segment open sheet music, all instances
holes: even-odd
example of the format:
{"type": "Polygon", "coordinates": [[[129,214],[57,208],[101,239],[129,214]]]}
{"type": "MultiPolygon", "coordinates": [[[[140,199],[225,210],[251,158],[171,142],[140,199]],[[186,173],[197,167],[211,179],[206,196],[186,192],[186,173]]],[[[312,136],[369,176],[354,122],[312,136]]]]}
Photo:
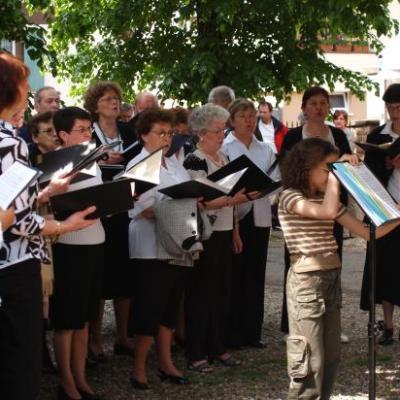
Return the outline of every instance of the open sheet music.
{"type": "Polygon", "coordinates": [[[354,166],[349,163],[336,162],[331,164],[332,171],[337,178],[348,191],[364,212],[377,227],[387,222],[400,218],[400,211],[397,207],[395,202],[385,188],[364,163],[354,166]]]}
{"type": "Polygon", "coordinates": [[[3,174],[0,175],[0,206],[4,211],[10,206],[19,194],[41,175],[41,172],[38,170],[30,167],[16,160],[3,174]]]}

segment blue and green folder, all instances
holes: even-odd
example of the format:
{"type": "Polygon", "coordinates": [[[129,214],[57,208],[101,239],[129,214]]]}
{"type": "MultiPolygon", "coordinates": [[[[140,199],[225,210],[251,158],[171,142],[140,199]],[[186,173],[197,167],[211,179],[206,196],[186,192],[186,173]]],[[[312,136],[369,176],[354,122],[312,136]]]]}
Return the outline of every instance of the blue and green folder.
{"type": "Polygon", "coordinates": [[[358,204],[366,215],[372,222],[377,227],[386,223],[400,218],[400,211],[397,207],[396,203],[389,193],[368,167],[363,162],[355,166],[347,162],[336,162],[329,165],[332,172],[358,204]]]}

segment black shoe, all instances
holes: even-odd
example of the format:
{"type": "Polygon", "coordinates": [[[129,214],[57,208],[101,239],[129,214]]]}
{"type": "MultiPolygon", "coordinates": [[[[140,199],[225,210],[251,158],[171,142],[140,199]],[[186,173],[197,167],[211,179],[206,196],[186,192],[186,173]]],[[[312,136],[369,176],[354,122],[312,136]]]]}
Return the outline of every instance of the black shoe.
{"type": "Polygon", "coordinates": [[[97,365],[98,364],[106,363],[108,360],[108,359],[104,352],[98,353],[100,354],[95,354],[89,347],[88,350],[87,355],[87,359],[86,359],[88,367],[93,367],[97,365]]]}
{"type": "Polygon", "coordinates": [[[81,400],[81,398],[79,399],[75,399],[69,396],[65,391],[65,390],[62,385],[58,385],[57,392],[57,400],[81,400]]]}
{"type": "Polygon", "coordinates": [[[98,395],[87,392],[81,389],[77,388],[80,394],[81,394],[82,400],[104,400],[104,398],[98,395]]]}
{"type": "Polygon", "coordinates": [[[190,380],[186,377],[185,376],[181,376],[171,375],[166,373],[160,369],[158,369],[158,377],[159,377],[161,381],[167,381],[174,384],[179,385],[186,385],[190,384],[190,380]]]}
{"type": "Polygon", "coordinates": [[[393,329],[389,329],[385,328],[385,329],[379,337],[377,341],[378,343],[379,344],[385,346],[394,344],[393,343],[393,329]]]}
{"type": "Polygon", "coordinates": [[[134,354],[134,349],[128,347],[119,343],[120,342],[115,342],[113,347],[113,351],[115,355],[120,355],[133,356],[134,354]]]}
{"type": "Polygon", "coordinates": [[[129,379],[130,379],[130,383],[133,388],[141,390],[149,390],[150,388],[148,384],[143,382],[138,381],[137,379],[131,376],[129,379]]]}
{"type": "Polygon", "coordinates": [[[267,343],[261,340],[253,342],[252,342],[248,344],[248,347],[260,349],[263,349],[267,347],[267,343]]]}

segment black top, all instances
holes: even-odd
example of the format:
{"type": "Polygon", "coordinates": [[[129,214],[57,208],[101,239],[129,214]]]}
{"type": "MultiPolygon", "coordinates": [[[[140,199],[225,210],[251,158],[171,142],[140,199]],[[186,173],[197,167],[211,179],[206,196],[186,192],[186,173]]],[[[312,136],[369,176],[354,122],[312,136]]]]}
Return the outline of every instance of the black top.
{"type": "MultiPolygon", "coordinates": [[[[302,133],[303,127],[301,126],[296,128],[290,129],[284,138],[280,154],[282,159],[286,153],[296,144],[302,140],[303,140],[302,133]]],[[[340,156],[344,154],[351,154],[352,152],[347,138],[345,133],[341,130],[337,128],[332,126],[328,126],[331,131],[335,144],[339,148],[340,156]]]]}
{"type": "MultiPolygon", "coordinates": [[[[383,153],[372,151],[366,151],[364,161],[365,163],[377,177],[382,183],[385,187],[387,186],[389,179],[394,169],[386,169],[386,157],[385,153],[383,153]]],[[[393,140],[391,136],[392,135],[380,133],[385,128],[385,124],[378,127],[371,132],[367,137],[367,143],[378,144],[389,143],[393,140]]]]}

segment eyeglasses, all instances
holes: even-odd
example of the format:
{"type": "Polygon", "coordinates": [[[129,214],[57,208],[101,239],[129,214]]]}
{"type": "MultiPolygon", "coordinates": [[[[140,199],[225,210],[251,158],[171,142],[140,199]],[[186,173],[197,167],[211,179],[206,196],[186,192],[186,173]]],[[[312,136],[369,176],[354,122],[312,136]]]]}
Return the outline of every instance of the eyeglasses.
{"type": "Polygon", "coordinates": [[[332,172],[327,168],[320,167],[319,169],[324,171],[328,173],[332,172]]]}
{"type": "Polygon", "coordinates": [[[51,127],[48,128],[43,130],[38,131],[38,134],[45,134],[49,136],[53,136],[55,133],[55,129],[51,127]]]}
{"type": "Polygon", "coordinates": [[[220,133],[224,134],[225,132],[225,128],[221,129],[214,130],[208,129],[205,131],[208,132],[216,134],[220,134],[220,133]]]}
{"type": "Polygon", "coordinates": [[[161,138],[166,138],[166,137],[170,139],[171,138],[174,136],[174,132],[172,130],[167,132],[166,131],[162,131],[158,132],[154,131],[150,131],[149,133],[153,133],[157,135],[161,138]]]}
{"type": "Polygon", "coordinates": [[[120,102],[121,102],[121,99],[117,96],[106,96],[101,98],[97,101],[105,102],[109,103],[113,101],[120,102]]]}
{"type": "Polygon", "coordinates": [[[71,132],[78,132],[78,133],[83,135],[85,133],[90,133],[91,135],[92,131],[92,127],[90,126],[88,127],[83,127],[75,129],[71,129],[71,132]]]}

